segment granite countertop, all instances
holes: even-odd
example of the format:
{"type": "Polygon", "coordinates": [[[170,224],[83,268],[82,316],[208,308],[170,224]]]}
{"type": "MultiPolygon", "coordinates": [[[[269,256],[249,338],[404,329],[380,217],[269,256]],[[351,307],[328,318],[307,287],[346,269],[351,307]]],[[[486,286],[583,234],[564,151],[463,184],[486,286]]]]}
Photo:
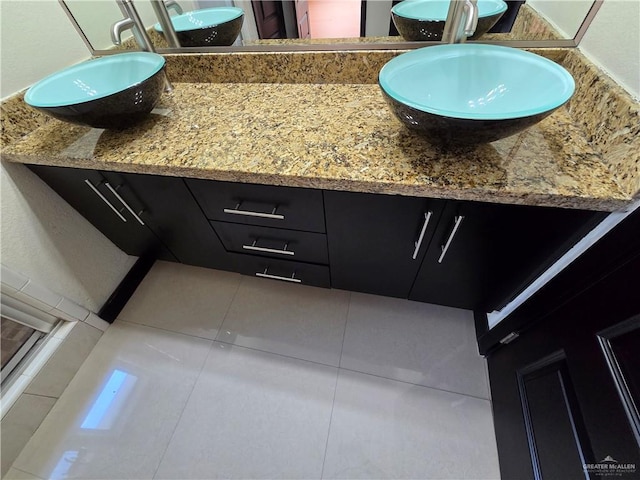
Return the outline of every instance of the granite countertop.
{"type": "Polygon", "coordinates": [[[76,126],[52,120],[3,150],[3,157],[14,162],[292,186],[430,197],[603,210],[615,210],[629,203],[630,199],[612,178],[596,151],[587,141],[564,109],[560,109],[536,126],[506,139],[467,150],[445,150],[433,146],[401,125],[388,108],[377,85],[364,84],[250,84],[176,83],[173,93],[164,95],[161,104],[145,122],[134,128],[120,132],[76,126]]]}

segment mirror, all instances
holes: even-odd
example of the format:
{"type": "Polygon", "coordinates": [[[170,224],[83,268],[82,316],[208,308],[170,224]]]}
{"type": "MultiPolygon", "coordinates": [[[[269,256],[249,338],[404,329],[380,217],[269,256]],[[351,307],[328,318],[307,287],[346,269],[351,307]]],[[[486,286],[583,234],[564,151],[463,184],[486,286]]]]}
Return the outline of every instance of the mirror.
{"type": "MultiPolygon", "coordinates": [[[[229,47],[212,47],[170,48],[164,36],[154,28],[158,21],[150,0],[135,0],[134,4],[157,51],[165,53],[208,51],[277,50],[368,48],[413,48],[421,46],[423,42],[409,42],[399,35],[391,18],[391,8],[401,2],[394,0],[176,0],[184,13],[219,7],[240,7],[244,12],[244,19],[238,39],[229,47]]],[[[575,46],[581,31],[585,29],[602,0],[507,0],[508,9],[494,27],[476,41],[508,44],[518,42],[517,46],[575,46]]],[[[124,17],[116,0],[59,0],[76,25],[92,53],[98,54],[107,53],[116,49],[139,49],[130,29],[122,32],[120,45],[114,45],[111,32],[113,25],[124,17]]],[[[172,17],[178,14],[172,7],[169,12],[172,17]]]]}

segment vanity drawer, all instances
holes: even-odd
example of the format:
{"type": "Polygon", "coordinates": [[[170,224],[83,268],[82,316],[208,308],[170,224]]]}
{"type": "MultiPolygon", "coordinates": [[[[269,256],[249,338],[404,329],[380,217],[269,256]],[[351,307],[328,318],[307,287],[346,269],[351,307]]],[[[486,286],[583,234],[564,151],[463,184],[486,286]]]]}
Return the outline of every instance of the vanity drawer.
{"type": "Polygon", "coordinates": [[[254,256],[238,254],[236,260],[239,273],[252,276],[283,281],[289,283],[330,288],[330,274],[328,266],[297,262],[280,260],[254,256]]]}
{"type": "Polygon", "coordinates": [[[222,182],[208,180],[188,179],[187,183],[206,216],[211,220],[315,232],[325,233],[324,215],[322,192],[317,190],[298,188],[222,182]]]}
{"type": "Polygon", "coordinates": [[[221,240],[224,246],[228,251],[294,261],[328,264],[328,255],[327,242],[325,234],[258,226],[212,221],[211,223],[221,240]]]}

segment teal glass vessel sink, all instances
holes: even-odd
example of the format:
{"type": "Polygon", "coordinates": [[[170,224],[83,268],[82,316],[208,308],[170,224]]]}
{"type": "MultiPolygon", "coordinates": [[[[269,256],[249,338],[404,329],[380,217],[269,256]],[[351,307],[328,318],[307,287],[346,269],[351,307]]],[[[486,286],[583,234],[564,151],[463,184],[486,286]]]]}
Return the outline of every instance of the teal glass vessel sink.
{"type": "MultiPolygon", "coordinates": [[[[171,17],[172,24],[182,47],[217,46],[230,46],[235,42],[241,30],[244,18],[244,12],[242,8],[234,7],[217,7],[197,10],[171,17]]],[[[162,26],[158,23],[154,27],[158,32],[163,33],[162,26]]]]}
{"type": "Polygon", "coordinates": [[[420,132],[433,143],[466,144],[491,142],[514,134],[540,121],[569,100],[575,89],[574,79],[563,67],[543,57],[518,49],[500,46],[476,44],[451,44],[422,48],[398,56],[384,65],[379,74],[379,84],[386,99],[397,117],[409,128],[420,132]]]}
{"type": "MultiPolygon", "coordinates": [[[[404,0],[394,6],[391,10],[392,19],[398,31],[407,41],[441,41],[449,8],[450,0],[404,0]]],[[[492,28],[507,10],[507,4],[502,0],[478,0],[478,23],[474,34],[468,38],[473,40],[478,38],[492,28]]]]}
{"type": "Polygon", "coordinates": [[[133,52],[112,55],[90,60],[64,69],[45,78],[33,85],[26,93],[24,99],[27,104],[47,114],[64,121],[97,128],[123,129],[131,126],[146,117],[156,105],[165,87],[165,60],[161,55],[145,52],[133,52]]]}

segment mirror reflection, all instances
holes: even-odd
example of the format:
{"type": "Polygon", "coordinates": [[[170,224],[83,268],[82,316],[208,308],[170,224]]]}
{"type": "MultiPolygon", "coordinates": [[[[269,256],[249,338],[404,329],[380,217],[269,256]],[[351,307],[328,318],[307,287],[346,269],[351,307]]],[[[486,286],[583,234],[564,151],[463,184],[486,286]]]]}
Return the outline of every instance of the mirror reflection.
{"type": "MultiPolygon", "coordinates": [[[[178,0],[165,2],[181,46],[186,47],[238,46],[317,43],[333,44],[365,42],[372,44],[413,41],[439,41],[450,0],[178,0]]],[[[479,30],[472,39],[481,41],[544,40],[573,39],[592,5],[594,0],[478,0],[479,14],[479,30]]],[[[132,28],[121,32],[119,45],[115,42],[112,33],[113,25],[125,17],[116,0],[59,0],[67,6],[94,50],[139,49],[132,28]]],[[[170,47],[150,0],[134,0],[135,7],[155,48],[160,49],[170,47]]]]}

